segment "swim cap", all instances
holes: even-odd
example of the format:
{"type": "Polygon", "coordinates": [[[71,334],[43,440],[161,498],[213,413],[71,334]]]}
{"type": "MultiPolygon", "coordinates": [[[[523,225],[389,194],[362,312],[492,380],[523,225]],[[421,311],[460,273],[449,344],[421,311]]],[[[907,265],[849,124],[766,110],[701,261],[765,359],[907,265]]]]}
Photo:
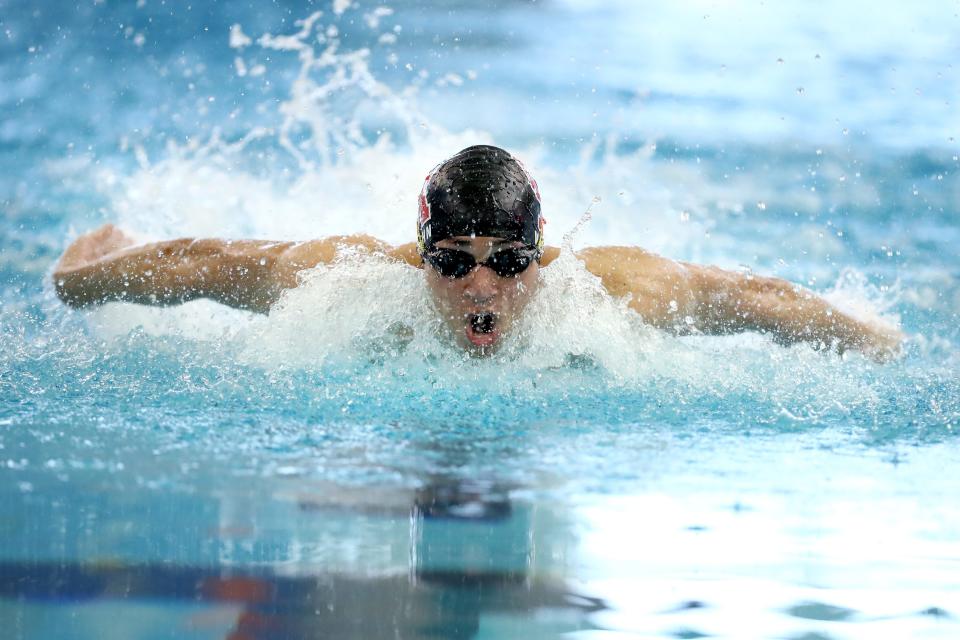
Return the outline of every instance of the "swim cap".
{"type": "Polygon", "coordinates": [[[543,221],[538,187],[520,162],[504,150],[494,146],[479,145],[466,148],[434,168],[427,177],[419,198],[419,212],[417,233],[418,249],[421,255],[427,253],[437,241],[456,236],[487,236],[519,241],[537,249],[537,258],[542,254],[543,238],[543,221]]]}

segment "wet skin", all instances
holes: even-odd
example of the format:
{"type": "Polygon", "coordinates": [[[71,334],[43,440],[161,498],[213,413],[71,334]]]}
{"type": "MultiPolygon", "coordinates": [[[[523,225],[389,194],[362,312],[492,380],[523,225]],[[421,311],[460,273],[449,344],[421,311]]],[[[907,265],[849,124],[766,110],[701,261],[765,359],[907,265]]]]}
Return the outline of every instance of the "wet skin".
{"type": "MultiPolygon", "coordinates": [[[[477,355],[488,355],[496,350],[537,290],[540,264],[532,260],[530,266],[522,272],[513,277],[500,277],[488,266],[478,264],[466,275],[460,278],[442,276],[428,263],[424,264],[425,276],[436,307],[458,345],[477,355]],[[494,321],[491,328],[479,326],[473,320],[480,314],[493,314],[494,321]]],[[[525,246],[521,243],[494,237],[457,236],[436,242],[434,247],[463,251],[472,255],[478,263],[485,261],[494,253],[500,250],[525,246]]]]}

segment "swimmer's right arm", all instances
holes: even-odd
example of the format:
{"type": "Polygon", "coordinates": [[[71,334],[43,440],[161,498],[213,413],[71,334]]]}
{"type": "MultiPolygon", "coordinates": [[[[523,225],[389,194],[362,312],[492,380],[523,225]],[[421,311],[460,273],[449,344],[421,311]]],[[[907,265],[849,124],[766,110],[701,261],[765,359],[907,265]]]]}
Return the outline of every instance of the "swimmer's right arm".
{"type": "Polygon", "coordinates": [[[68,305],[79,308],[111,301],[123,301],[160,306],[174,305],[200,298],[207,298],[233,307],[267,314],[284,290],[298,286],[298,272],[332,261],[343,247],[360,247],[414,264],[417,252],[408,245],[393,248],[367,235],[341,236],[306,242],[280,242],[184,238],[136,246],[131,238],[111,224],[79,237],[67,248],[54,270],[53,279],[57,295],[68,305]]]}

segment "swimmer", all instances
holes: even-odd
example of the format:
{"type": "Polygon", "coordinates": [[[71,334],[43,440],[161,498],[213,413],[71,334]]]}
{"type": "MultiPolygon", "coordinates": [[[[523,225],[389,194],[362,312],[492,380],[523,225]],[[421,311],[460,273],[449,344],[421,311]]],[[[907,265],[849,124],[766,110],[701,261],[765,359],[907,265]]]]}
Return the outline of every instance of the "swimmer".
{"type": "MultiPolygon", "coordinates": [[[[422,269],[435,306],[458,345],[479,355],[492,353],[511,330],[540,285],[539,272],[559,256],[559,248],[544,246],[540,195],[536,183],[518,160],[502,149],[486,145],[468,147],[431,170],[419,195],[416,242],[392,247],[368,235],[339,236],[306,242],[277,242],[184,238],[137,246],[122,231],[109,224],[76,239],[64,252],[52,276],[58,297],[73,308],[113,301],[124,301],[152,305],[173,305],[204,297],[240,309],[267,313],[285,290],[298,286],[298,272],[333,261],[343,247],[363,248],[422,269]]],[[[589,272],[597,276],[610,296],[628,298],[627,304],[645,323],[675,334],[726,334],[749,331],[767,334],[783,345],[802,341],[838,352],[857,350],[880,362],[898,355],[903,335],[891,326],[859,320],[836,309],[820,297],[788,281],[671,260],[633,246],[587,247],[575,254],[589,272]]]]}

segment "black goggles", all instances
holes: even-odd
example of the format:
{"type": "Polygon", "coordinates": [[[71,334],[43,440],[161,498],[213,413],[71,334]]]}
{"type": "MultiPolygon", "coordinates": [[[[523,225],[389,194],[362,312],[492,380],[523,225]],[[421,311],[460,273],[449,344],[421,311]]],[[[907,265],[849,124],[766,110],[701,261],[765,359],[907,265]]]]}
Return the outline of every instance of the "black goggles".
{"type": "MultiPolygon", "coordinates": [[[[466,276],[478,264],[473,255],[461,250],[442,248],[435,248],[424,255],[424,260],[430,264],[440,275],[451,278],[460,278],[466,276]]],[[[529,247],[514,247],[500,250],[492,254],[484,261],[479,263],[490,268],[500,277],[514,277],[528,268],[531,262],[537,255],[536,249],[529,247]]]]}

